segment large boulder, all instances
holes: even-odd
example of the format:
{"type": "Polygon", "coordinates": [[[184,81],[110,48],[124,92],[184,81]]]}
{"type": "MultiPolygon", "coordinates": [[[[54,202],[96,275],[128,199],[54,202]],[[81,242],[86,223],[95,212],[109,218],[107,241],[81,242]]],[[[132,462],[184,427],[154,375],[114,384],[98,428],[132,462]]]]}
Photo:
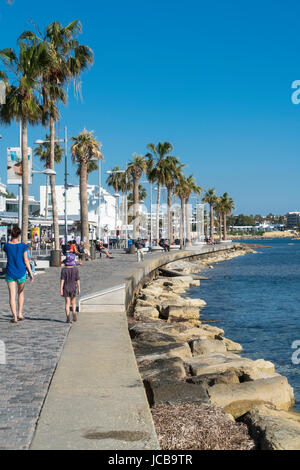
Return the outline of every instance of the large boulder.
{"type": "Polygon", "coordinates": [[[208,396],[205,388],[200,385],[194,385],[189,383],[171,380],[170,381],[166,380],[159,381],[155,380],[147,379],[144,382],[146,392],[150,406],[167,403],[167,404],[188,403],[186,402],[195,403],[204,403],[208,404],[209,402],[208,396]]]}
{"type": "Polygon", "coordinates": [[[140,315],[146,316],[152,318],[158,318],[159,316],[159,312],[155,307],[151,306],[136,306],[134,310],[134,318],[139,318],[142,316],[140,315]]]}
{"type": "Polygon", "coordinates": [[[150,343],[146,344],[138,341],[134,341],[133,344],[137,361],[138,362],[142,361],[147,360],[153,361],[157,359],[163,359],[171,357],[178,357],[182,359],[186,359],[191,358],[191,351],[189,347],[188,343],[172,343],[159,345],[155,345],[150,343]]]}
{"type": "Polygon", "coordinates": [[[300,414],[277,409],[273,406],[269,405],[263,405],[249,411],[239,419],[246,424],[247,424],[250,434],[256,443],[258,448],[262,450],[300,450],[300,414]]]}
{"type": "Polygon", "coordinates": [[[226,346],[227,351],[235,352],[239,352],[243,350],[243,349],[242,345],[229,339],[224,337],[224,342],[226,346]]]}
{"type": "Polygon", "coordinates": [[[183,360],[178,357],[173,357],[165,359],[160,359],[153,361],[147,361],[139,364],[139,371],[141,375],[142,379],[162,380],[172,376],[172,380],[176,380],[178,381],[183,379],[186,377],[186,373],[184,365],[183,360]]]}
{"type": "Polygon", "coordinates": [[[163,304],[163,307],[161,311],[161,316],[167,319],[169,323],[170,322],[179,321],[184,321],[193,319],[195,320],[199,319],[199,307],[191,306],[183,306],[169,305],[165,307],[163,304]]]}
{"type": "Polygon", "coordinates": [[[237,374],[234,370],[229,369],[223,373],[215,374],[209,374],[189,377],[186,382],[198,385],[202,385],[206,389],[213,386],[217,384],[236,384],[240,383],[239,378],[237,374]]]}
{"type": "Polygon", "coordinates": [[[193,356],[206,355],[213,353],[224,353],[227,351],[226,346],[223,340],[215,340],[207,338],[198,338],[200,339],[193,340],[189,343],[190,345],[193,356]]]}
{"type": "Polygon", "coordinates": [[[239,377],[241,382],[254,380],[262,378],[268,378],[276,375],[274,365],[270,362],[262,360],[258,360],[254,361],[250,359],[241,357],[233,353],[227,352],[224,354],[218,353],[214,353],[187,359],[186,362],[190,367],[193,375],[202,375],[211,373],[215,373],[215,374],[224,372],[229,369],[235,370],[239,377]]]}
{"type": "Polygon", "coordinates": [[[294,400],[293,391],[286,378],[282,376],[276,376],[270,378],[262,379],[236,384],[216,384],[208,389],[208,393],[212,404],[222,407],[224,411],[231,414],[234,418],[238,418],[257,406],[265,403],[274,405],[278,409],[288,410],[294,405],[294,400]]]}

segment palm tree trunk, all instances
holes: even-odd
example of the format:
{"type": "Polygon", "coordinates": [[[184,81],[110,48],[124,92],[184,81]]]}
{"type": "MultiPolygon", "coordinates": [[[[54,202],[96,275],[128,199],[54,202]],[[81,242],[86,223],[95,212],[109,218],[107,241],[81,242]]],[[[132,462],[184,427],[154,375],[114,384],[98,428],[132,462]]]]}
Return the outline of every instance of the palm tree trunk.
{"type": "Polygon", "coordinates": [[[187,240],[186,242],[186,246],[189,247],[192,245],[191,240],[191,235],[190,218],[190,214],[189,199],[187,199],[186,202],[186,208],[185,212],[186,218],[186,236],[187,240]]]}
{"type": "Polygon", "coordinates": [[[223,215],[223,224],[224,236],[224,240],[228,239],[227,238],[227,216],[225,212],[223,215]]]}
{"type": "Polygon", "coordinates": [[[87,169],[87,164],[83,159],[80,164],[80,205],[81,227],[81,240],[85,243],[85,247],[90,255],[89,231],[88,216],[88,208],[87,185],[88,174],[87,169]]]}
{"type": "Polygon", "coordinates": [[[28,228],[29,220],[28,199],[29,192],[28,185],[29,172],[28,165],[28,154],[27,131],[27,124],[26,120],[22,120],[22,143],[21,141],[22,149],[22,239],[23,243],[28,243],[28,228]]]}
{"type": "Polygon", "coordinates": [[[211,204],[210,207],[210,236],[213,240],[214,238],[214,211],[213,204],[211,204]]]}
{"type": "Polygon", "coordinates": [[[180,197],[181,203],[181,216],[180,233],[180,240],[181,246],[183,246],[184,238],[184,230],[185,212],[185,201],[183,197],[180,197]]]}
{"type": "Polygon", "coordinates": [[[222,237],[222,214],[223,213],[219,212],[219,237],[221,243],[222,237]]]}
{"type": "Polygon", "coordinates": [[[49,177],[50,176],[46,175],[46,182],[45,203],[45,219],[49,218],[48,217],[48,195],[49,181],[49,177]]]}
{"type": "MultiPolygon", "coordinates": [[[[55,175],[50,176],[51,193],[52,207],[53,219],[54,241],[54,250],[60,250],[59,239],[59,233],[58,214],[56,196],[55,179],[55,175]]],[[[55,123],[54,119],[50,116],[50,165],[49,163],[50,169],[54,170],[55,154],[55,123]]]]}
{"type": "Polygon", "coordinates": [[[158,244],[159,238],[159,220],[160,206],[161,190],[161,186],[159,182],[158,185],[157,201],[156,214],[156,239],[158,244]]]}
{"type": "Polygon", "coordinates": [[[139,179],[135,176],[133,176],[133,216],[134,214],[133,223],[133,239],[136,240],[139,236],[139,185],[139,179]]]}
{"type": "Polygon", "coordinates": [[[167,197],[168,201],[167,200],[168,208],[168,227],[169,225],[168,232],[170,245],[174,244],[173,243],[173,215],[171,210],[172,206],[172,189],[171,187],[167,187],[168,195],[167,197]]]}

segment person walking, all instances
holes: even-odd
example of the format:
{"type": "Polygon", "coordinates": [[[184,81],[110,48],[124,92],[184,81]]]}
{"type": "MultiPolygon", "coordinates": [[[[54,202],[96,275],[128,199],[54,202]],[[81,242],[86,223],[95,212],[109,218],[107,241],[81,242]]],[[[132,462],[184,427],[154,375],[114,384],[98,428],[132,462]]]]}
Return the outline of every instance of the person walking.
{"type": "Polygon", "coordinates": [[[24,319],[23,315],[24,295],[24,290],[26,278],[26,270],[27,270],[32,283],[34,278],[28,256],[28,249],[25,243],[20,242],[21,229],[17,226],[14,226],[11,232],[11,241],[4,244],[4,251],[6,252],[7,258],[6,272],[5,279],[7,283],[9,294],[9,302],[13,318],[10,322],[15,323],[24,319]],[[18,313],[17,315],[16,302],[16,290],[18,294],[18,313]]]}
{"type": "Polygon", "coordinates": [[[144,260],[144,253],[143,248],[144,250],[144,245],[141,239],[142,238],[138,238],[135,243],[135,245],[137,252],[137,261],[139,262],[144,260]]]}
{"type": "Polygon", "coordinates": [[[79,271],[76,265],[75,254],[73,253],[67,253],[66,258],[64,261],[65,267],[62,268],[61,273],[61,282],[60,286],[61,294],[65,299],[66,323],[72,323],[70,316],[70,307],[72,304],[73,321],[76,322],[77,321],[76,306],[76,294],[80,295],[80,278],[79,271]]]}

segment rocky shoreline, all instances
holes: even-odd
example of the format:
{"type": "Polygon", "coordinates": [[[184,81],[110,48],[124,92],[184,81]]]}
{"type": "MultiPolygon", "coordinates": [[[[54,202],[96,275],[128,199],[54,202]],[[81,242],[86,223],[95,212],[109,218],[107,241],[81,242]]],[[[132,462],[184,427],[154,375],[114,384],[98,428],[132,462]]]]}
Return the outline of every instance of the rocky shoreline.
{"type": "Polygon", "coordinates": [[[163,273],[141,288],[137,295],[133,315],[129,320],[129,329],[139,369],[145,388],[161,448],[165,450],[180,450],[229,449],[233,450],[266,449],[300,449],[300,415],[289,411],[294,405],[293,391],[286,378],[276,373],[274,364],[263,359],[255,360],[239,356],[243,346],[225,337],[222,329],[201,322],[201,310],[205,305],[205,301],[181,296],[191,287],[201,285],[195,274],[217,262],[255,252],[246,245],[235,244],[230,250],[202,255],[200,259],[189,261],[175,261],[164,267],[163,273]]]}

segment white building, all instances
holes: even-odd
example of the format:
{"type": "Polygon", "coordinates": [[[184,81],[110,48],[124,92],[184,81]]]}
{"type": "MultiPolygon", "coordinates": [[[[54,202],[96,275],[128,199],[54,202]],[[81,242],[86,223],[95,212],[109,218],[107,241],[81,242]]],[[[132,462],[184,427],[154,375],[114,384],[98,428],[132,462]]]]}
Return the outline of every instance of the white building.
{"type": "MultiPolygon", "coordinates": [[[[96,228],[98,225],[98,218],[99,202],[100,204],[100,218],[101,236],[103,235],[103,231],[108,230],[112,236],[118,224],[117,198],[101,187],[101,196],[99,200],[98,193],[99,187],[96,185],[88,185],[88,200],[89,222],[90,226],[96,228]]],[[[79,186],[75,186],[67,189],[67,212],[68,224],[72,225],[80,220],[80,195],[79,186]]],[[[63,185],[58,185],[56,188],[56,192],[58,212],[59,221],[62,226],[65,214],[65,189],[63,185]]],[[[45,216],[46,186],[40,186],[40,213],[45,216]]],[[[49,185],[48,192],[48,218],[52,218],[52,212],[51,189],[49,185]]]]}
{"type": "Polygon", "coordinates": [[[5,212],[6,210],[6,196],[7,192],[6,189],[6,185],[0,182],[0,212],[5,212]]]}

